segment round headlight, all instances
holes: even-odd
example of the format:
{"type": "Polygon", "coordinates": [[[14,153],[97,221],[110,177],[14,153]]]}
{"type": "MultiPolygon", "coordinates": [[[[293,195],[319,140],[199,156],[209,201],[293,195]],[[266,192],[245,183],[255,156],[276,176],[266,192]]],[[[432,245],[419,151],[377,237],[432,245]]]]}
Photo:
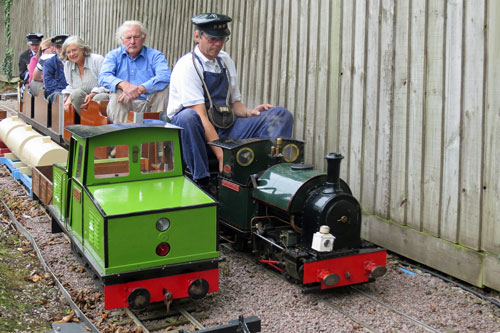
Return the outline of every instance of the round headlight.
{"type": "Polygon", "coordinates": [[[244,147],[237,152],[236,157],[237,163],[242,166],[246,166],[250,165],[253,161],[254,159],[254,152],[251,148],[245,147],[244,147]]]}
{"type": "Polygon", "coordinates": [[[299,150],[298,146],[295,144],[292,143],[285,145],[282,150],[283,159],[285,162],[292,163],[296,161],[299,156],[300,151],[299,150]]]}
{"type": "Polygon", "coordinates": [[[160,218],[156,223],[156,227],[158,231],[162,232],[167,230],[169,228],[170,224],[170,222],[168,218],[160,218]]]}

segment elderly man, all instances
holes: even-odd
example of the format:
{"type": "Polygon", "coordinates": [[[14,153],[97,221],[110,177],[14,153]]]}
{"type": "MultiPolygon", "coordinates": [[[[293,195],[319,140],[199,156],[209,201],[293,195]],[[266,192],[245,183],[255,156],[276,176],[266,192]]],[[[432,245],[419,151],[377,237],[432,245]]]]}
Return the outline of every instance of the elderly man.
{"type": "Polygon", "coordinates": [[[160,112],[165,111],[168,94],[167,87],[170,81],[170,71],[168,63],[163,54],[159,51],[143,45],[146,39],[147,33],[141,22],[137,21],[125,21],[117,30],[116,35],[122,46],[109,52],[104,59],[98,79],[99,84],[112,92],[107,109],[108,118],[114,123],[123,123],[127,121],[128,111],[143,112],[160,112]]]}
{"type": "MultiPolygon", "coordinates": [[[[179,59],[173,70],[167,112],[173,123],[183,128],[181,135],[184,160],[196,181],[202,185],[207,185],[209,178],[209,174],[206,142],[210,142],[222,138],[231,138],[235,139],[254,138],[291,137],[293,125],[293,117],[289,111],[282,107],[275,107],[269,104],[261,104],[252,109],[246,107],[241,100],[241,95],[237,83],[235,64],[228,54],[221,49],[229,38],[230,32],[227,25],[232,19],[224,15],[209,13],[193,17],[191,21],[195,25],[194,36],[196,44],[192,52],[185,55],[179,59]]],[[[219,173],[222,169],[222,148],[210,146],[219,162],[219,173]]]]}
{"type": "Polygon", "coordinates": [[[29,44],[29,49],[20,54],[19,61],[19,69],[20,75],[19,73],[20,80],[24,81],[28,81],[28,66],[30,62],[31,57],[35,56],[39,48],[39,46],[43,37],[43,34],[37,33],[30,33],[26,35],[27,41],[28,46],[29,44]]]}

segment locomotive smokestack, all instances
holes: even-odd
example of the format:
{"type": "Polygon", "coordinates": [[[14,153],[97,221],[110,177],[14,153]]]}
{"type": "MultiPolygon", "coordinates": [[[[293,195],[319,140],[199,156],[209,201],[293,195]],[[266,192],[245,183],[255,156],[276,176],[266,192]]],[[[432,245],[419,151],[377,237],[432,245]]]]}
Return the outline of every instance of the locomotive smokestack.
{"type": "Polygon", "coordinates": [[[340,168],[341,161],[344,157],[339,153],[330,153],[326,156],[327,164],[327,185],[332,186],[335,192],[340,191],[340,168]]]}

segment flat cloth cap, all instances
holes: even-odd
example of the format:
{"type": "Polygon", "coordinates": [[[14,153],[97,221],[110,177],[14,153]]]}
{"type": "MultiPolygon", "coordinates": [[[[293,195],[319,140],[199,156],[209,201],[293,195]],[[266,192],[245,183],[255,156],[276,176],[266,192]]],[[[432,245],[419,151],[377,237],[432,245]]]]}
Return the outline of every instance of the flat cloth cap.
{"type": "Polygon", "coordinates": [[[70,36],[66,34],[61,34],[63,35],[57,35],[51,38],[52,43],[55,45],[62,45],[66,39],[67,38],[70,36]]]}
{"type": "Polygon", "coordinates": [[[43,34],[37,33],[29,33],[26,35],[27,41],[28,39],[28,44],[32,45],[36,45],[40,44],[43,37],[43,34]]]}
{"type": "Polygon", "coordinates": [[[204,13],[195,16],[191,18],[191,22],[200,30],[206,33],[211,36],[218,37],[225,37],[230,35],[230,31],[227,24],[233,20],[231,18],[225,15],[214,13],[204,13]]]}

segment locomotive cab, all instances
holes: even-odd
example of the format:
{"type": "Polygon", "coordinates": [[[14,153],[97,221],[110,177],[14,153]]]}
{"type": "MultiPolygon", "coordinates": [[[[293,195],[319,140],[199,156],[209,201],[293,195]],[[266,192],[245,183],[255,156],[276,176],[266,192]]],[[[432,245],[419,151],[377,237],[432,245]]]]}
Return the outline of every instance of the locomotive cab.
{"type": "Polygon", "coordinates": [[[91,268],[103,286],[106,309],[125,307],[142,307],[148,303],[187,297],[199,298],[218,289],[218,267],[219,257],[217,237],[217,202],[183,174],[181,159],[179,128],[169,125],[114,124],[96,127],[77,125],[66,127],[72,134],[67,164],[54,165],[53,205],[48,207],[53,219],[53,231],[64,231],[71,239],[73,248],[91,268]]]}

